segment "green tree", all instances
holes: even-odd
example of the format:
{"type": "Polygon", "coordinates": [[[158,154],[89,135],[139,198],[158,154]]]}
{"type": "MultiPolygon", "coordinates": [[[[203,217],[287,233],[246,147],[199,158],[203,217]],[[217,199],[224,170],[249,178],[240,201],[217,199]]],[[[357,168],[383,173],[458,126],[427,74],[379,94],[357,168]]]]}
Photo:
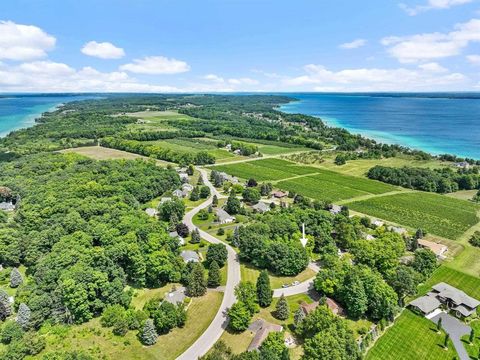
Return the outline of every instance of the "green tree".
{"type": "Polygon", "coordinates": [[[17,322],[23,329],[27,329],[29,327],[30,323],[31,312],[29,308],[26,304],[22,303],[21,303],[18,310],[17,317],[17,322]]]}
{"type": "Polygon", "coordinates": [[[194,263],[191,273],[188,280],[187,289],[189,296],[197,297],[202,296],[206,293],[207,287],[207,282],[205,279],[205,273],[203,265],[199,263],[194,263]]]}
{"type": "Polygon", "coordinates": [[[178,223],[179,219],[183,219],[185,212],[185,205],[181,199],[174,199],[169,201],[166,201],[159,205],[159,215],[162,220],[166,221],[170,221],[171,217],[175,214],[178,223]]]}
{"type": "Polygon", "coordinates": [[[440,332],[442,329],[442,318],[440,317],[437,322],[437,332],[440,332]]]}
{"type": "Polygon", "coordinates": [[[8,294],[4,291],[5,290],[0,289],[0,321],[4,321],[7,317],[11,315],[12,312],[8,294]]]}
{"type": "Polygon", "coordinates": [[[253,204],[258,203],[259,199],[260,201],[261,195],[260,193],[256,188],[248,187],[246,188],[245,188],[242,194],[243,199],[245,202],[253,204]]]}
{"type": "Polygon", "coordinates": [[[211,261],[209,265],[208,278],[208,286],[211,287],[216,287],[220,286],[221,278],[220,273],[220,269],[217,262],[215,260],[211,261]]]}
{"type": "Polygon", "coordinates": [[[249,281],[245,281],[247,282],[242,281],[236,286],[235,291],[236,296],[238,301],[243,303],[246,306],[252,316],[255,312],[258,312],[259,308],[257,301],[257,297],[255,285],[249,281]]]}
{"type": "Polygon", "coordinates": [[[367,310],[368,306],[368,300],[363,283],[360,278],[357,272],[351,272],[346,275],[342,288],[340,290],[342,301],[345,305],[348,313],[352,318],[359,318],[364,315],[367,310]]]}
{"type": "Polygon", "coordinates": [[[23,338],[24,332],[21,325],[18,323],[14,321],[7,321],[3,326],[1,329],[0,334],[0,342],[3,344],[9,344],[13,342],[17,341],[23,338]]]}
{"type": "Polygon", "coordinates": [[[229,323],[229,327],[234,331],[240,332],[246,330],[249,325],[251,317],[252,316],[247,306],[241,301],[237,301],[228,311],[229,323]]]}
{"type": "Polygon", "coordinates": [[[212,205],[213,207],[217,207],[218,205],[218,199],[217,195],[213,195],[212,201],[212,205]]]}
{"type": "Polygon", "coordinates": [[[277,319],[281,320],[285,320],[289,318],[290,314],[289,304],[283,294],[282,294],[276,305],[275,316],[277,319]]]}
{"type": "Polygon", "coordinates": [[[437,259],[435,255],[431,250],[427,249],[417,249],[414,254],[414,259],[412,263],[412,267],[418,272],[422,274],[425,277],[429,277],[437,267],[437,259]]]}
{"type": "Polygon", "coordinates": [[[469,343],[472,344],[475,338],[475,331],[472,327],[470,334],[469,335],[469,343]]]}
{"type": "Polygon", "coordinates": [[[157,341],[158,335],[156,331],[154,323],[152,319],[147,319],[144,325],[140,334],[139,335],[141,342],[145,345],[149,346],[154,345],[157,341]]]}
{"type": "Polygon", "coordinates": [[[241,204],[239,199],[237,199],[235,192],[232,190],[226,202],[225,209],[226,212],[232,215],[238,214],[241,208],[241,204]]]}
{"type": "Polygon", "coordinates": [[[448,348],[448,344],[450,337],[451,336],[447,333],[446,333],[444,341],[444,346],[447,350],[448,348]]]}
{"type": "Polygon", "coordinates": [[[198,228],[194,228],[196,229],[192,230],[191,235],[190,243],[194,244],[199,243],[200,243],[201,239],[201,236],[198,228]]]}
{"type": "Polygon", "coordinates": [[[210,188],[207,186],[202,186],[200,189],[200,198],[205,199],[209,197],[210,195],[210,188]]]}
{"type": "Polygon", "coordinates": [[[225,245],[220,243],[218,244],[213,244],[209,245],[206,255],[206,261],[209,265],[212,261],[216,261],[219,267],[223,267],[227,261],[228,253],[227,249],[225,245]]]}
{"type": "Polygon", "coordinates": [[[187,168],[187,172],[186,170],[187,175],[192,176],[193,176],[194,172],[194,166],[191,164],[189,164],[187,168]]]}
{"type": "Polygon", "coordinates": [[[258,276],[256,285],[258,302],[261,307],[267,307],[271,304],[272,300],[273,292],[270,285],[270,279],[267,270],[262,270],[258,276]]]}
{"type": "Polygon", "coordinates": [[[299,310],[298,308],[294,314],[294,323],[295,327],[298,327],[302,322],[305,318],[305,313],[300,307],[299,310]]]}
{"type": "Polygon", "coordinates": [[[197,185],[196,187],[194,187],[190,194],[189,199],[192,201],[198,201],[200,198],[200,189],[197,185]]]}
{"type": "Polygon", "coordinates": [[[265,340],[264,340],[259,349],[261,359],[276,360],[287,360],[290,358],[289,356],[287,347],[285,345],[284,336],[283,332],[270,332],[265,340]]]}

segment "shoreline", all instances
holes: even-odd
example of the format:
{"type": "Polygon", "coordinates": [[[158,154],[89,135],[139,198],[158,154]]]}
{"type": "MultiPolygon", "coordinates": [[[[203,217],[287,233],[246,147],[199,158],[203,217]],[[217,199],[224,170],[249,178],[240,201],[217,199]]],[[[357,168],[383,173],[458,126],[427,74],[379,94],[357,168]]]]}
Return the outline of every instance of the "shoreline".
{"type": "Polygon", "coordinates": [[[379,143],[390,145],[397,145],[416,150],[425,152],[433,156],[437,156],[445,154],[452,155],[459,158],[473,158],[475,161],[478,158],[458,153],[451,153],[448,151],[443,151],[424,144],[411,137],[402,136],[379,130],[369,130],[351,127],[342,124],[340,119],[326,116],[316,115],[305,113],[298,109],[293,109],[293,111],[285,108],[290,106],[301,105],[305,101],[296,99],[289,102],[278,106],[278,110],[285,113],[292,114],[296,113],[317,118],[321,120],[326,126],[333,128],[340,128],[345,130],[354,135],[359,135],[365,138],[373,140],[379,143]]]}

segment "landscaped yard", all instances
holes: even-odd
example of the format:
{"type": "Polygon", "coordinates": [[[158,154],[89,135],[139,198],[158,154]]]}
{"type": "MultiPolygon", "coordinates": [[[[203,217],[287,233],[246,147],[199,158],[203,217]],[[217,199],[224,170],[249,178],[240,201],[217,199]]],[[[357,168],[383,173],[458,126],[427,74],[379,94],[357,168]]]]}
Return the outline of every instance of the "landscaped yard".
{"type": "Polygon", "coordinates": [[[425,229],[430,233],[440,236],[452,239],[456,239],[472,226],[476,224],[479,220],[476,214],[479,208],[476,204],[469,202],[445,196],[422,192],[407,193],[385,196],[349,203],[348,206],[353,210],[410,227],[414,229],[421,228],[425,229]]]}
{"type": "Polygon", "coordinates": [[[437,334],[434,323],[423,317],[415,314],[409,310],[404,310],[402,314],[397,318],[393,326],[387,330],[377,341],[373,347],[366,355],[366,360],[412,360],[416,359],[429,360],[452,360],[456,356],[456,352],[450,340],[448,350],[443,349],[443,345],[445,337],[445,333],[437,334]]]}
{"type": "Polygon", "coordinates": [[[188,309],[188,318],[186,324],[183,328],[177,328],[165,335],[160,336],[156,344],[149,347],[143,346],[136,337],[136,332],[130,330],[125,337],[114,336],[111,329],[101,327],[97,318],[87,323],[77,326],[61,326],[47,327],[40,332],[46,334],[47,346],[45,350],[34,358],[40,358],[49,351],[68,350],[83,350],[89,353],[96,359],[134,359],[143,360],[174,359],[189,347],[206,329],[214,317],[222,301],[223,294],[218,292],[209,292],[204,297],[194,299],[188,309]]]}
{"type": "MultiPolygon", "coordinates": [[[[315,272],[309,268],[308,268],[296,276],[287,277],[289,276],[278,276],[269,272],[270,278],[271,288],[274,289],[281,288],[283,284],[290,284],[295,281],[303,282],[304,281],[314,277],[315,276],[315,272]]],[[[242,281],[249,281],[255,284],[259,275],[260,271],[259,269],[251,265],[242,263],[241,266],[241,275],[242,281]]]]}

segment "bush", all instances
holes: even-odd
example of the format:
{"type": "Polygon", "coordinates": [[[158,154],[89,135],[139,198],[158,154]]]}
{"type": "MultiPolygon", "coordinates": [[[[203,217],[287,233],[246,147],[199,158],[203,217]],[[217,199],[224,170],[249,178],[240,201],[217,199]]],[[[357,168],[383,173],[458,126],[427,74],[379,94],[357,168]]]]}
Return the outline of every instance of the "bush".
{"type": "Polygon", "coordinates": [[[480,247],[480,231],[475,231],[471,238],[469,239],[469,243],[474,246],[479,247],[480,247]]]}
{"type": "Polygon", "coordinates": [[[23,336],[24,332],[21,326],[16,322],[13,321],[9,321],[5,323],[1,329],[0,336],[0,342],[4,344],[9,344],[14,341],[20,340],[23,336]]]}

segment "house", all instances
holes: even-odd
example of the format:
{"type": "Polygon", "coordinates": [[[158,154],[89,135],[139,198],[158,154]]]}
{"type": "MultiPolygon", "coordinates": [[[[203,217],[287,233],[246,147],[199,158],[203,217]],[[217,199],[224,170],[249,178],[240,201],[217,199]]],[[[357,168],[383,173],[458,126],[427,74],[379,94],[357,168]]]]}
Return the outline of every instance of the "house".
{"type": "Polygon", "coordinates": [[[248,328],[252,331],[256,331],[255,335],[250,344],[247,351],[251,351],[258,350],[263,342],[267,337],[270,332],[279,332],[283,331],[283,327],[280,325],[268,323],[268,322],[262,319],[260,319],[251,324],[252,325],[248,328]]]}
{"type": "Polygon", "coordinates": [[[453,166],[458,168],[469,169],[470,165],[468,162],[464,161],[460,162],[457,162],[453,164],[453,166]]]}
{"type": "Polygon", "coordinates": [[[420,247],[430,249],[437,257],[438,258],[444,258],[444,254],[448,249],[449,248],[445,245],[422,239],[418,239],[418,244],[420,247]]]}
{"type": "Polygon", "coordinates": [[[227,144],[225,147],[225,148],[227,151],[231,151],[232,149],[232,145],[231,144],[227,144]]]}
{"type": "Polygon", "coordinates": [[[162,204],[168,201],[172,201],[172,198],[170,197],[162,197],[160,201],[160,204],[162,204]]]}
{"type": "Polygon", "coordinates": [[[277,190],[279,191],[276,191],[272,192],[272,196],[276,198],[283,198],[287,196],[287,193],[285,193],[281,191],[277,190]]]}
{"type": "Polygon", "coordinates": [[[219,208],[217,209],[216,210],[217,222],[221,224],[225,224],[234,222],[236,218],[230,215],[224,210],[220,208],[219,208]]]}
{"type": "Polygon", "coordinates": [[[364,234],[364,238],[367,240],[370,240],[371,241],[376,239],[373,235],[369,234],[364,234]]]}
{"type": "Polygon", "coordinates": [[[183,198],[184,196],[184,192],[181,190],[177,189],[173,191],[172,195],[178,198],[183,198]]]}
{"type": "Polygon", "coordinates": [[[5,202],[0,202],[0,210],[7,211],[14,211],[16,207],[15,206],[12,201],[3,201],[5,202]]]}
{"type": "Polygon", "coordinates": [[[176,169],[177,173],[185,173],[187,172],[187,168],[185,167],[181,167],[183,168],[178,168],[176,169]]]}
{"type": "Polygon", "coordinates": [[[258,202],[258,203],[252,206],[252,209],[257,212],[260,213],[264,213],[270,211],[270,207],[267,203],[263,202],[258,202]]]}
{"type": "Polygon", "coordinates": [[[171,289],[173,290],[165,295],[164,301],[168,302],[175,305],[179,304],[183,304],[186,297],[186,291],[185,287],[181,287],[177,289],[171,289]]]}
{"type": "Polygon", "coordinates": [[[183,250],[180,255],[183,259],[185,263],[194,262],[199,262],[200,260],[200,259],[198,255],[195,251],[189,250],[183,250]]]}
{"type": "Polygon", "coordinates": [[[181,246],[185,244],[185,239],[178,234],[177,231],[172,231],[174,232],[169,232],[169,236],[173,238],[176,238],[178,241],[179,245],[181,245],[181,246]]]}
{"type": "Polygon", "coordinates": [[[187,191],[188,192],[192,191],[194,187],[192,187],[194,186],[188,183],[184,183],[181,188],[183,191],[187,191]]]}
{"type": "Polygon", "coordinates": [[[153,208],[148,208],[144,210],[146,211],[144,212],[146,212],[148,216],[153,217],[155,217],[158,213],[157,209],[153,208]]]}
{"type": "Polygon", "coordinates": [[[240,149],[237,149],[232,152],[237,155],[241,155],[242,153],[240,149]]]}
{"type": "Polygon", "coordinates": [[[480,304],[480,301],[469,296],[462,291],[446,283],[442,282],[433,286],[431,291],[425,295],[410,302],[408,305],[416,311],[428,316],[441,306],[444,306],[453,312],[458,318],[465,318],[475,313],[477,308],[480,304]]]}
{"type": "Polygon", "coordinates": [[[407,230],[405,228],[393,226],[390,226],[388,229],[391,231],[400,235],[407,235],[407,230]]]}
{"type": "Polygon", "coordinates": [[[382,227],[384,224],[384,222],[380,220],[375,220],[371,223],[377,227],[382,227]]]}
{"type": "Polygon", "coordinates": [[[189,178],[187,173],[179,173],[180,180],[183,182],[188,182],[188,180],[189,178]]]}
{"type": "Polygon", "coordinates": [[[332,204],[329,210],[329,211],[332,215],[336,215],[340,213],[342,211],[342,207],[338,205],[332,204]]]}

